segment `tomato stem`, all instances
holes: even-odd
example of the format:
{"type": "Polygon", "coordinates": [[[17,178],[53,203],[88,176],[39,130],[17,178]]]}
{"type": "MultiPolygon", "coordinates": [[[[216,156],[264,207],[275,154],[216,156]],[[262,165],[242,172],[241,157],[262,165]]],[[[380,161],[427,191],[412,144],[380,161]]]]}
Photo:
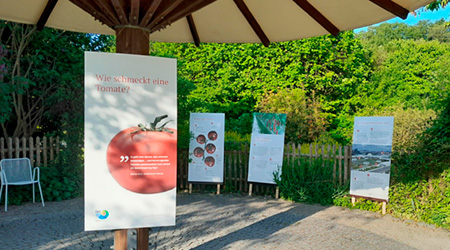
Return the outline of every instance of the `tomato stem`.
{"type": "Polygon", "coordinates": [[[162,126],[157,127],[157,124],[163,120],[164,119],[168,117],[168,115],[163,115],[155,118],[154,122],[149,124],[149,127],[146,127],[144,124],[140,123],[138,125],[139,129],[136,130],[130,133],[131,134],[137,133],[137,132],[141,131],[145,131],[164,132],[172,133],[174,132],[165,127],[171,120],[168,121],[161,125],[162,126]]]}

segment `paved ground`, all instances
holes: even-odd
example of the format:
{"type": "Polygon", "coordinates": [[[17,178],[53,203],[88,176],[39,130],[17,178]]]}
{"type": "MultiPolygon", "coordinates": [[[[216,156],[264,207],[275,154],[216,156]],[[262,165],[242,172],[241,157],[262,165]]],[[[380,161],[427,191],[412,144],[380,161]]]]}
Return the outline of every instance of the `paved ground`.
{"type": "MultiPolygon", "coordinates": [[[[411,249],[450,249],[450,232],[415,223],[401,221],[390,216],[382,216],[376,213],[335,207],[291,203],[286,201],[260,197],[250,197],[234,195],[180,194],[177,200],[177,223],[176,227],[152,228],[149,237],[149,249],[297,249],[411,249]]],[[[75,199],[61,202],[47,202],[44,208],[39,203],[8,207],[8,212],[0,211],[0,249],[36,250],[55,249],[110,249],[113,244],[113,235],[112,231],[83,232],[83,199],[75,199]]]]}

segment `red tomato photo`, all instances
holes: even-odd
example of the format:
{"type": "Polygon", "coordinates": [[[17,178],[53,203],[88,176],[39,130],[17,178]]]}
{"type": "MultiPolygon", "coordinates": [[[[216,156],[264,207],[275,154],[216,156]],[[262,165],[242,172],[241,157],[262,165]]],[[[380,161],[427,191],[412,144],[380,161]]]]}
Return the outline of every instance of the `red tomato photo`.
{"type": "Polygon", "coordinates": [[[215,159],[213,157],[209,156],[210,157],[206,157],[204,161],[207,166],[209,167],[213,167],[215,164],[215,159]]]}
{"type": "Polygon", "coordinates": [[[209,154],[213,154],[216,150],[216,148],[214,144],[209,143],[209,144],[206,145],[206,150],[209,154]]]}
{"type": "Polygon", "coordinates": [[[216,140],[218,136],[217,132],[213,131],[210,131],[208,134],[208,136],[209,140],[214,141],[216,140]]]}
{"type": "Polygon", "coordinates": [[[206,137],[203,135],[198,135],[196,139],[199,144],[204,144],[206,141],[206,137]]]}
{"type": "Polygon", "coordinates": [[[163,192],[170,190],[176,187],[177,162],[177,131],[174,129],[169,129],[172,133],[165,131],[145,131],[138,127],[133,127],[120,131],[110,142],[107,149],[107,165],[110,172],[114,179],[124,188],[133,192],[145,194],[151,194],[163,192]]]}
{"type": "Polygon", "coordinates": [[[204,150],[202,148],[198,147],[194,149],[194,156],[198,157],[199,158],[203,157],[204,153],[204,150]]]}

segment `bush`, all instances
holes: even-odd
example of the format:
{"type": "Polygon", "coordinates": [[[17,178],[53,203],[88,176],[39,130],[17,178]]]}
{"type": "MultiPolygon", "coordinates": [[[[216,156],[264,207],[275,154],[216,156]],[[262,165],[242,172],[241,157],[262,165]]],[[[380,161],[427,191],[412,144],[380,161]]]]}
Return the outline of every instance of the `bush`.
{"type": "Polygon", "coordinates": [[[394,216],[416,220],[423,221],[427,223],[432,224],[446,228],[450,228],[450,171],[446,170],[438,177],[428,181],[424,180],[406,183],[398,183],[391,187],[390,194],[390,203],[389,210],[394,216]]]}
{"type": "Polygon", "coordinates": [[[321,111],[322,109],[320,103],[313,98],[311,99],[307,96],[304,90],[297,88],[291,89],[278,89],[277,92],[268,92],[258,105],[258,109],[262,112],[273,113],[285,113],[287,117],[285,138],[286,142],[303,143],[309,143],[314,141],[319,138],[319,136],[325,132],[327,123],[323,113],[321,111]]]}
{"type": "Polygon", "coordinates": [[[346,189],[346,186],[342,187],[334,187],[333,180],[333,162],[328,160],[316,159],[311,160],[302,158],[297,159],[294,163],[285,161],[282,168],[281,177],[278,171],[274,175],[274,179],[280,190],[280,196],[285,199],[297,202],[319,203],[323,205],[329,204],[333,204],[333,197],[342,192],[346,189]]]}
{"type": "MultiPolygon", "coordinates": [[[[69,171],[62,173],[55,163],[50,165],[39,167],[40,171],[40,181],[44,199],[44,201],[59,201],[73,198],[81,195],[82,189],[82,180],[78,175],[72,176],[67,176],[69,171]]],[[[23,203],[32,201],[32,185],[25,185],[21,186],[8,186],[8,204],[15,205],[19,205],[23,203]]],[[[40,201],[40,196],[38,186],[35,184],[35,192],[36,202],[40,201]]],[[[2,196],[2,202],[4,205],[4,196],[2,196]]]]}
{"type": "Polygon", "coordinates": [[[71,171],[60,171],[58,166],[54,165],[50,165],[46,167],[40,167],[41,175],[41,183],[44,199],[46,201],[58,201],[70,199],[75,197],[80,196],[83,190],[83,184],[81,176],[77,175],[69,176],[71,171]]]}
{"type": "Polygon", "coordinates": [[[251,138],[250,134],[243,135],[237,132],[231,131],[226,131],[225,134],[225,149],[228,150],[245,150],[245,148],[249,147],[251,138]]]}
{"type": "Polygon", "coordinates": [[[413,146],[414,154],[408,154],[398,155],[395,159],[397,167],[397,172],[394,176],[396,182],[410,182],[422,180],[430,180],[438,176],[445,170],[449,169],[450,163],[450,97],[447,97],[443,102],[442,109],[437,118],[431,122],[431,126],[424,131],[419,137],[414,148],[413,146]]]}

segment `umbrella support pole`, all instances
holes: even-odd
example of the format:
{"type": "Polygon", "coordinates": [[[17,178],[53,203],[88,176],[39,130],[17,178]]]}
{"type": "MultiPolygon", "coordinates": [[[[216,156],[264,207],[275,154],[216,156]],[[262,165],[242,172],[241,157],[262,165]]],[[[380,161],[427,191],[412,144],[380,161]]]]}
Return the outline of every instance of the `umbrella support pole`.
{"type": "Polygon", "coordinates": [[[135,54],[142,55],[149,55],[149,31],[139,28],[130,27],[120,27],[115,29],[116,33],[116,52],[119,53],[135,54]]]}
{"type": "MultiPolygon", "coordinates": [[[[127,26],[125,27],[119,27],[115,28],[116,34],[116,52],[119,53],[135,54],[140,55],[149,55],[149,31],[138,27],[139,26],[133,27],[127,26]]],[[[128,229],[120,229],[115,231],[114,242],[114,250],[127,250],[128,240],[128,229]]],[[[136,231],[137,237],[136,246],[138,250],[148,249],[149,241],[149,235],[148,237],[149,229],[147,228],[137,228],[136,231]]]]}

